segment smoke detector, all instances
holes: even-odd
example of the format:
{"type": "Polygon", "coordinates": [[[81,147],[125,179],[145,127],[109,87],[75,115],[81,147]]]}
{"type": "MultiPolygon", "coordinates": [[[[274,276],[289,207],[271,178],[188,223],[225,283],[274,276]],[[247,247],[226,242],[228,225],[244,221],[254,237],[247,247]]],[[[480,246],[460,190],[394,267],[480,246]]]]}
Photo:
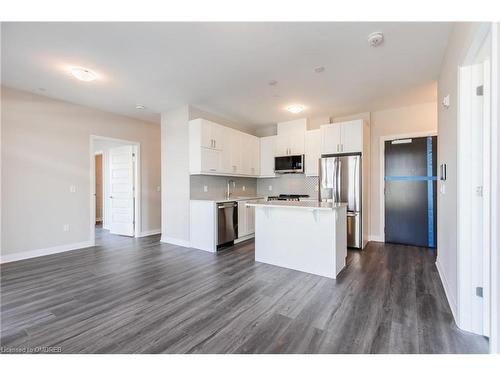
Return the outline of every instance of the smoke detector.
{"type": "Polygon", "coordinates": [[[384,40],[384,36],[382,32],[372,32],[368,37],[368,42],[371,47],[377,47],[382,44],[384,40]]]}

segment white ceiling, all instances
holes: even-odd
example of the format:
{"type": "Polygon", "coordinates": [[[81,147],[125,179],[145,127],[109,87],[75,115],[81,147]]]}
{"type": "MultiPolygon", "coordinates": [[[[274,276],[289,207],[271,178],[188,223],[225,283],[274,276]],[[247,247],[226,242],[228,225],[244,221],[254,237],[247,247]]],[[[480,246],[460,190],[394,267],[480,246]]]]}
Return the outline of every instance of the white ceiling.
{"type": "Polygon", "coordinates": [[[243,125],[262,126],[298,117],[334,116],[436,100],[436,81],[451,27],[450,23],[295,23],[3,23],[1,32],[2,42],[2,81],[4,85],[104,110],[153,121],[159,121],[159,113],[188,103],[243,125]],[[64,69],[77,65],[95,70],[102,78],[91,83],[78,82],[64,69]],[[374,31],[384,31],[385,43],[376,49],[368,46],[367,35],[374,31]],[[300,103],[308,107],[303,114],[293,115],[283,110],[289,103],[300,103]],[[316,66],[325,66],[325,71],[320,74],[313,72],[316,66]],[[143,111],[135,110],[135,104],[143,104],[148,108],[143,111]],[[279,81],[276,86],[267,85],[270,80],[279,81]]]}

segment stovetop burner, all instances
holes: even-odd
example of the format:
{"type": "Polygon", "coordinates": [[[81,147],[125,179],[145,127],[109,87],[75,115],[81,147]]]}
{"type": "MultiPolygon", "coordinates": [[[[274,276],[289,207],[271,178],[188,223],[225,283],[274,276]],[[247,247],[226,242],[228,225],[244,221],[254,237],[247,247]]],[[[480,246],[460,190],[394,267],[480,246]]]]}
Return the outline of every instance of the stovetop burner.
{"type": "Polygon", "coordinates": [[[300,194],[281,194],[277,196],[270,196],[268,197],[268,201],[276,200],[287,201],[300,201],[300,198],[308,198],[309,196],[310,195],[300,194]]]}

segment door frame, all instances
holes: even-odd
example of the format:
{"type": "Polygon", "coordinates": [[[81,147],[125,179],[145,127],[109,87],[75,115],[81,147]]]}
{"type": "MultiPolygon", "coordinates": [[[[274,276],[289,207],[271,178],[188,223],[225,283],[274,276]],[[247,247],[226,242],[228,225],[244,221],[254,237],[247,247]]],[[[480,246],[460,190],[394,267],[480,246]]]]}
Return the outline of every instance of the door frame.
{"type": "Polygon", "coordinates": [[[384,192],[385,184],[385,142],[399,139],[414,138],[426,137],[431,136],[438,136],[437,130],[433,130],[431,131],[427,131],[408,133],[404,133],[380,136],[379,141],[379,160],[380,166],[379,171],[379,197],[380,205],[379,216],[379,220],[381,228],[380,233],[380,238],[376,239],[380,242],[385,242],[385,196],[384,192]]]}
{"type": "Polygon", "coordinates": [[[95,135],[90,135],[89,143],[90,171],[90,198],[89,202],[90,206],[90,226],[89,231],[91,244],[95,247],[95,158],[94,160],[95,153],[93,148],[95,140],[101,140],[119,143],[123,145],[129,145],[134,146],[135,157],[134,168],[134,185],[135,189],[134,212],[134,237],[140,237],[141,229],[141,167],[141,160],[140,143],[134,141],[95,135]]]}
{"type": "MultiPolygon", "coordinates": [[[[101,150],[96,150],[98,151],[94,151],[94,160],[93,158],[94,164],[94,177],[95,175],[95,164],[96,156],[101,155],[101,170],[102,174],[101,178],[102,188],[102,193],[101,191],[103,201],[102,202],[101,212],[102,216],[102,224],[104,228],[104,224],[105,212],[104,196],[105,192],[104,185],[105,173],[104,175],[105,161],[104,152],[101,150]]],[[[94,224],[96,220],[95,214],[94,217],[94,224]]],[[[96,181],[94,179],[94,185],[96,181]]],[[[95,190],[94,193],[96,193],[95,190]]]]}
{"type": "Polygon", "coordinates": [[[487,144],[486,140],[491,139],[492,126],[491,117],[492,60],[490,55],[489,79],[490,95],[489,94],[490,104],[486,111],[486,116],[483,122],[483,211],[482,215],[483,221],[482,237],[483,241],[483,265],[482,269],[483,289],[483,327],[482,332],[476,332],[473,325],[473,319],[471,311],[473,303],[473,291],[476,286],[472,285],[476,275],[470,266],[470,260],[473,256],[472,247],[466,244],[472,244],[474,240],[468,224],[468,216],[461,213],[467,209],[465,205],[471,205],[474,195],[471,190],[461,188],[462,179],[467,178],[470,166],[468,156],[472,148],[464,135],[473,125],[470,119],[470,107],[463,102],[474,94],[470,84],[470,80],[466,71],[472,65],[476,64],[476,58],[488,37],[492,39],[491,24],[485,24],[478,29],[463,60],[462,64],[457,69],[458,73],[457,148],[457,313],[456,322],[460,329],[488,336],[492,333],[490,329],[493,316],[491,308],[491,275],[493,271],[491,261],[492,252],[491,241],[491,226],[493,210],[491,210],[491,194],[494,188],[491,179],[491,158],[492,144],[487,144]]]}

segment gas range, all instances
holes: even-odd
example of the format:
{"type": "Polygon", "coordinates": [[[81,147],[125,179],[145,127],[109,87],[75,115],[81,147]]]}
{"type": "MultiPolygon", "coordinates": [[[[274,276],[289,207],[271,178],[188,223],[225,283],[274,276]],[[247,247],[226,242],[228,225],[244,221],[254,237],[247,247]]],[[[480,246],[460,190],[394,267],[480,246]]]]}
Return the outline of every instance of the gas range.
{"type": "Polygon", "coordinates": [[[281,194],[277,196],[268,196],[267,200],[270,201],[276,200],[285,201],[300,201],[300,198],[308,198],[309,196],[310,195],[296,194],[281,194]]]}

